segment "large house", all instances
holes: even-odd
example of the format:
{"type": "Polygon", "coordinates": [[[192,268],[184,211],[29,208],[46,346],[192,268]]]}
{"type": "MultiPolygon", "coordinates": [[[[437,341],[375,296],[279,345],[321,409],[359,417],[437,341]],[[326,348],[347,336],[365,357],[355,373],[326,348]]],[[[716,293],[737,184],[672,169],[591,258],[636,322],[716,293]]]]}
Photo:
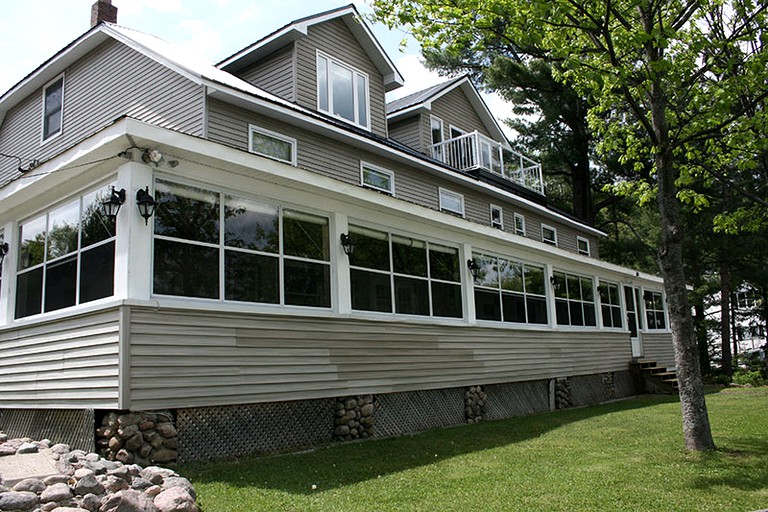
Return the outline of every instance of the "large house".
{"type": "Polygon", "coordinates": [[[153,36],[119,26],[109,1],[98,1],[93,26],[0,97],[0,235],[3,258],[0,291],[0,430],[37,429],[51,437],[77,433],[80,444],[93,444],[96,429],[119,413],[163,410],[178,432],[178,455],[181,460],[245,453],[346,438],[388,435],[486,418],[501,418],[632,395],[637,391],[628,365],[641,356],[672,368],[674,359],[661,279],[599,260],[600,231],[548,205],[539,164],[515,153],[470,80],[460,77],[386,104],[385,94],[403,85],[403,78],[352,5],[294,21],[213,66],[153,36]]]}

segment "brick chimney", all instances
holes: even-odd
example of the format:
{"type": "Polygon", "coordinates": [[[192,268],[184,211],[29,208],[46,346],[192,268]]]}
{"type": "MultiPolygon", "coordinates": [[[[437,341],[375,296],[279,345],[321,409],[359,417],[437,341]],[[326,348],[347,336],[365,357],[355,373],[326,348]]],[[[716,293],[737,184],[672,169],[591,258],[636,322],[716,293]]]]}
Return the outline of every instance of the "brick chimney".
{"type": "Polygon", "coordinates": [[[92,5],[91,16],[91,27],[95,26],[102,22],[117,23],[117,7],[112,5],[110,0],[98,0],[92,5]]]}

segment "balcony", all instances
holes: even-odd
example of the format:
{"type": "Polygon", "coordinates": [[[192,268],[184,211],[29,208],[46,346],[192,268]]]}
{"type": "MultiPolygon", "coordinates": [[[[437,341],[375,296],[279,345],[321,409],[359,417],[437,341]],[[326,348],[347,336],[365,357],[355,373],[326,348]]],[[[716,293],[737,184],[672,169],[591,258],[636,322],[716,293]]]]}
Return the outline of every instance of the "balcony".
{"type": "Polygon", "coordinates": [[[482,169],[490,172],[544,196],[544,191],[542,171],[540,164],[516,152],[502,148],[501,144],[475,131],[430,146],[430,153],[433,158],[462,171],[482,169]]]}

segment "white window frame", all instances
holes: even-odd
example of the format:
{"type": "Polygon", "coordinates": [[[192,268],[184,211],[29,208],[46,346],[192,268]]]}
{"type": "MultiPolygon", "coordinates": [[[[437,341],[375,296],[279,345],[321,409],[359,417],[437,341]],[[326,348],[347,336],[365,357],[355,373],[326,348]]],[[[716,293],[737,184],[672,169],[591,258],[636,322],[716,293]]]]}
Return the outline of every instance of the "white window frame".
{"type": "Polygon", "coordinates": [[[393,171],[361,161],[360,166],[360,182],[361,186],[382,192],[392,196],[395,196],[395,175],[393,171]],[[365,179],[365,172],[366,170],[388,176],[390,184],[390,189],[382,188],[366,182],[365,179]]]}
{"type": "Polygon", "coordinates": [[[490,214],[490,226],[504,231],[503,208],[499,206],[494,204],[489,204],[490,214]],[[494,221],[494,211],[498,211],[498,215],[499,221],[497,222],[494,221]]]}
{"type": "Polygon", "coordinates": [[[541,238],[542,242],[552,245],[557,246],[558,244],[558,240],[557,230],[555,227],[542,223],[541,228],[541,238]],[[545,230],[550,229],[554,236],[551,240],[545,237],[545,230]]]}
{"type": "Polygon", "coordinates": [[[525,216],[516,212],[514,215],[515,227],[515,234],[522,236],[526,236],[526,229],[525,216]],[[521,228],[518,227],[518,221],[520,221],[521,228]]]}
{"type": "Polygon", "coordinates": [[[591,256],[590,243],[588,239],[584,237],[578,236],[576,237],[577,247],[577,252],[582,255],[589,256],[591,256]],[[580,242],[582,242],[586,244],[586,251],[582,250],[580,246],[579,247],[580,242]]]}
{"type": "Polygon", "coordinates": [[[324,52],[317,50],[316,57],[316,84],[317,106],[318,110],[338,119],[345,121],[369,130],[371,129],[370,86],[370,78],[368,74],[335,58],[324,52]],[[333,103],[332,80],[330,79],[332,63],[333,64],[351,71],[353,78],[352,88],[353,92],[353,120],[348,119],[334,113],[333,103]],[[326,59],[328,65],[326,72],[327,110],[321,108],[320,85],[320,75],[317,71],[320,67],[320,59],[326,59]],[[360,119],[358,89],[358,77],[362,77],[365,81],[365,93],[366,123],[359,123],[360,119]]]}
{"type": "Polygon", "coordinates": [[[248,152],[294,166],[297,165],[297,139],[266,129],[256,125],[249,124],[248,135],[248,152]],[[256,132],[287,143],[291,146],[291,159],[290,161],[267,154],[256,151],[253,146],[253,133],[256,132]]]}
{"type": "Polygon", "coordinates": [[[62,73],[50,81],[43,87],[42,92],[41,132],[41,144],[44,144],[60,136],[63,132],[63,118],[66,80],[64,73],[62,73]],[[61,102],[59,113],[59,128],[57,132],[46,136],[45,132],[46,120],[46,100],[48,89],[60,79],[62,83],[61,88],[61,102]]]}
{"type": "Polygon", "coordinates": [[[463,218],[465,215],[465,206],[464,197],[462,194],[446,189],[439,187],[439,209],[444,212],[458,215],[463,218]],[[444,198],[448,198],[453,195],[452,199],[458,200],[461,206],[460,211],[455,210],[448,208],[444,205],[444,198]]]}
{"type": "MultiPolygon", "coordinates": [[[[443,120],[439,117],[430,114],[430,146],[432,146],[445,142],[445,128],[443,120]],[[434,132],[433,125],[435,124],[439,124],[440,140],[436,142],[433,136],[434,132]]],[[[431,156],[435,159],[441,161],[445,161],[445,146],[432,147],[431,156]]]]}

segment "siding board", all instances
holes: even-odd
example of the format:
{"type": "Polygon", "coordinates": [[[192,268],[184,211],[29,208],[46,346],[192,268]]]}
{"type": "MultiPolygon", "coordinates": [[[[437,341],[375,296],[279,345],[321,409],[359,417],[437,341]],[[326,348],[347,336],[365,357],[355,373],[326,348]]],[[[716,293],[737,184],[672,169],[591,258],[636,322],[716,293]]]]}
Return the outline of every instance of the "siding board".
{"type": "Polygon", "coordinates": [[[661,366],[672,368],[676,367],[674,348],[671,333],[666,332],[658,333],[652,333],[646,332],[641,334],[644,355],[643,356],[644,359],[655,361],[661,366]]]}
{"type": "Polygon", "coordinates": [[[295,101],[294,74],[294,46],[291,44],[236,74],[237,76],[250,83],[282,98],[288,101],[295,101]]]}

